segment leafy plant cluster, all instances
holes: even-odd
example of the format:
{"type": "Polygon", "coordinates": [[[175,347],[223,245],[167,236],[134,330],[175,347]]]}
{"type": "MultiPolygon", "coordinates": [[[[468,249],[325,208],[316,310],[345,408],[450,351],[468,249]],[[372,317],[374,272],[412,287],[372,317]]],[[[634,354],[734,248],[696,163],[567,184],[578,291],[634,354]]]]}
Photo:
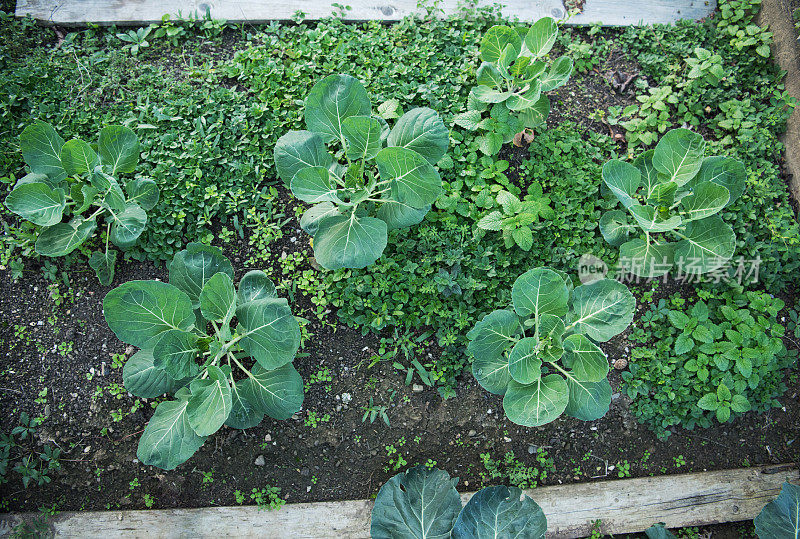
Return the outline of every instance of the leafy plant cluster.
{"type": "Polygon", "coordinates": [[[280,420],[287,419],[300,409],[304,398],[303,381],[291,363],[300,345],[300,328],[285,299],[278,297],[275,286],[263,271],[253,270],[243,276],[237,288],[233,284],[233,267],[218,248],[192,243],[169,263],[169,284],[158,281],[130,281],[110,291],[104,299],[103,310],[107,323],[119,339],[141,349],[124,364],[123,376],[124,387],[135,396],[152,399],[169,392],[175,398],[158,404],[139,442],[137,456],[142,463],[172,470],[191,457],[208,437],[225,425],[239,429],[250,428],[259,424],[265,415],[280,420]]]}
{"type": "Polygon", "coordinates": [[[25,489],[34,484],[40,486],[52,482],[49,474],[61,468],[59,460],[61,456],[61,450],[45,444],[41,452],[36,451],[34,443],[37,429],[41,424],[42,419],[30,417],[25,411],[20,414],[19,424],[13,428],[9,434],[0,433],[0,485],[10,482],[9,472],[13,471],[18,475],[25,489]]]}
{"type": "Polygon", "coordinates": [[[741,292],[728,290],[713,295],[706,301],[699,299],[688,309],[683,298],[674,294],[669,300],[660,299],[641,318],[641,326],[632,333],[631,339],[642,344],[632,350],[629,371],[623,372],[624,390],[633,400],[631,411],[661,437],[669,436],[671,427],[677,425],[689,429],[712,426],[714,419],[723,424],[751,410],[761,412],[780,405],[776,399],[786,391],[782,372],[795,361],[797,351],[787,351],[782,340],[786,329],[778,322],[778,314],[784,307],[784,302],[765,293],[753,291],[741,292]]]}

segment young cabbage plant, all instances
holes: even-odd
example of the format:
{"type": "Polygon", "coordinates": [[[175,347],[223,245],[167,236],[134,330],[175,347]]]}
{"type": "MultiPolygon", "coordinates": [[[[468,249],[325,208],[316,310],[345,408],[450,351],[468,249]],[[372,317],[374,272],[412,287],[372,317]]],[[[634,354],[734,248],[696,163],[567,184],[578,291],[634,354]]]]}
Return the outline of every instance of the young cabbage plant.
{"type": "Polygon", "coordinates": [[[306,211],[300,222],[301,227],[312,236],[316,261],[326,269],[363,268],[375,262],[385,249],[389,230],[408,227],[420,223],[441,192],[441,178],[434,165],[445,155],[449,142],[449,133],[437,113],[429,108],[415,108],[402,115],[391,129],[384,118],[372,114],[372,104],[365,89],[358,80],[349,75],[329,75],[313,86],[305,101],[305,121],[307,130],[290,132],[280,138],[275,146],[274,157],[278,174],[298,199],[315,205],[306,211]]]}
{"type": "Polygon", "coordinates": [[[547,528],[547,520],[540,506],[517,487],[496,486],[484,488],[475,494],[463,508],[459,494],[455,487],[459,478],[451,478],[447,472],[436,468],[429,469],[420,465],[394,476],[382,486],[377,495],[371,516],[371,527],[370,532],[372,539],[391,539],[446,538],[523,537],[531,539],[543,539],[547,528]]]}
{"type": "Polygon", "coordinates": [[[502,145],[511,141],[518,132],[543,125],[550,111],[550,100],[545,94],[565,84],[572,73],[573,63],[571,58],[564,55],[549,64],[548,55],[555,43],[558,33],[558,26],[551,17],[541,18],[529,28],[498,25],[491,27],[483,37],[480,47],[481,64],[477,72],[477,86],[473,87],[469,95],[467,111],[456,116],[454,120],[457,125],[472,131],[480,130],[484,133],[478,139],[479,146],[486,155],[493,155],[498,153],[502,145]]]}
{"type": "Polygon", "coordinates": [[[743,164],[732,158],[721,156],[705,157],[705,142],[702,136],[687,129],[674,129],[665,134],[654,149],[644,152],[632,164],[618,160],[611,160],[604,165],[602,173],[604,182],[626,210],[610,210],[601,217],[599,224],[602,235],[612,246],[620,247],[620,264],[622,269],[640,277],[651,278],[666,275],[675,265],[684,273],[697,275],[720,269],[734,254],[736,239],[734,231],[718,214],[741,196],[745,188],[746,174],[743,164]]]}
{"type": "Polygon", "coordinates": [[[605,415],[611,403],[611,388],[607,378],[609,364],[604,352],[594,343],[607,341],[625,330],[632,322],[636,301],[626,286],[614,280],[602,279],[572,289],[571,279],[549,268],[535,268],[518,277],[512,288],[512,309],[497,310],[483,317],[467,335],[470,340],[466,351],[474,357],[472,372],[477,380],[487,391],[504,396],[502,405],[510,421],[529,427],[540,426],[553,421],[563,413],[585,421],[595,420],[605,415]]]}
{"type": "Polygon", "coordinates": [[[109,242],[124,250],[134,246],[147,224],[147,211],[153,208],[158,201],[159,191],[154,181],[149,179],[129,179],[120,185],[119,174],[134,172],[139,160],[139,142],[133,131],[125,127],[114,125],[101,128],[97,144],[89,144],[79,139],[64,141],[52,126],[42,121],[36,121],[25,129],[20,136],[20,144],[24,159],[32,172],[19,179],[4,203],[10,211],[42,228],[34,247],[41,256],[55,257],[67,255],[84,243],[96,229],[101,218],[105,226],[105,249],[92,253],[89,263],[102,284],[109,285],[113,280],[117,252],[109,249],[109,242]]]}
{"type": "Polygon", "coordinates": [[[218,248],[192,243],[174,257],[169,266],[169,283],[154,281],[130,281],[110,291],[104,299],[103,310],[108,325],[119,339],[140,349],[123,367],[123,381],[127,391],[139,397],[152,399],[168,392],[175,398],[158,405],[139,442],[137,457],[142,463],[172,470],[191,457],[208,437],[225,425],[238,429],[250,428],[259,424],[265,415],[280,420],[287,419],[300,409],[304,398],[303,382],[292,363],[300,344],[300,328],[285,299],[278,297],[274,284],[263,271],[250,271],[239,281],[238,290],[234,286],[232,265],[218,248]]]}

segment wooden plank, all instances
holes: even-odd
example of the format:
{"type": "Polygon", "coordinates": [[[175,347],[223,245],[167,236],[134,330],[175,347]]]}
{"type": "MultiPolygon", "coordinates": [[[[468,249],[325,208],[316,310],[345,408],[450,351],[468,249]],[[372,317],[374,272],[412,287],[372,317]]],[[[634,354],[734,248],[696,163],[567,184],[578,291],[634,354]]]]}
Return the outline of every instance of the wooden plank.
{"type": "MultiPolygon", "coordinates": [[[[201,17],[208,12],[215,18],[237,23],[243,22],[260,23],[276,20],[290,20],[297,10],[304,11],[307,20],[315,20],[329,16],[335,11],[330,2],[313,0],[119,0],[111,2],[107,0],[18,0],[16,14],[19,18],[28,15],[42,22],[66,26],[83,25],[88,22],[104,25],[139,25],[159,22],[164,14],[201,17]]],[[[601,22],[606,25],[624,25],[662,23],[671,23],[681,19],[698,19],[708,16],[716,7],[716,0],[587,0],[584,12],[572,18],[568,23],[577,25],[601,22]]],[[[345,15],[346,20],[372,20],[397,21],[410,14],[420,12],[416,0],[343,0],[339,2],[352,7],[345,15]]],[[[532,21],[544,16],[563,18],[566,14],[562,0],[506,0],[503,10],[504,15],[526,21],[532,21]]],[[[442,0],[439,5],[445,14],[457,13],[460,0],[442,0]]],[[[491,0],[481,0],[480,4],[489,4],[491,0]]]]}
{"type": "MultiPolygon", "coordinates": [[[[548,538],[567,539],[589,536],[593,521],[601,519],[604,534],[638,533],[657,522],[665,522],[668,527],[696,526],[753,519],[769,501],[777,497],[784,479],[796,483],[800,478],[797,465],[784,465],[679,475],[551,486],[525,491],[543,508],[548,520],[548,538]]],[[[219,507],[199,509],[65,513],[58,515],[50,525],[56,537],[100,538],[147,538],[170,539],[189,537],[206,537],[213,538],[230,536],[275,539],[286,537],[301,538],[368,538],[372,502],[367,500],[290,504],[277,511],[260,511],[255,507],[219,507]]],[[[16,515],[0,515],[0,534],[7,533],[20,517],[16,515]]],[[[461,499],[465,504],[474,493],[464,493],[461,499]]]]}

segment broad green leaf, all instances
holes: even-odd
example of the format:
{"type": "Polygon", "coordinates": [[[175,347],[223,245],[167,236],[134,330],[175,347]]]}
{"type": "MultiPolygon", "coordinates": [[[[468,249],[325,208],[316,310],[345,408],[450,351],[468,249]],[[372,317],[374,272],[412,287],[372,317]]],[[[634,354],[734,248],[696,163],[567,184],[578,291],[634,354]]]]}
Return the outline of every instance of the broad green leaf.
{"type": "Polygon", "coordinates": [[[697,175],[690,185],[698,184],[706,181],[715,183],[724,187],[729,191],[730,196],[726,206],[730,205],[740,197],[746,186],[746,171],[744,165],[739,161],[728,157],[718,156],[712,156],[704,159],[697,175]]]}
{"type": "Polygon", "coordinates": [[[387,147],[379,152],[376,161],[382,181],[391,180],[391,195],[392,199],[416,208],[420,208],[435,202],[441,192],[441,178],[437,170],[420,154],[410,149],[398,147],[387,147]]]}
{"type": "Polygon", "coordinates": [[[525,44],[527,48],[532,54],[534,58],[539,58],[548,54],[555,43],[558,33],[558,27],[554,19],[550,17],[543,17],[532,25],[525,38],[525,44]]]}
{"type": "Polygon", "coordinates": [[[719,405],[716,394],[712,393],[708,393],[699,399],[697,404],[701,409],[706,410],[713,411],[717,409],[719,405]]]}
{"type": "Polygon", "coordinates": [[[658,209],[652,206],[633,203],[628,208],[629,212],[644,231],[652,233],[658,233],[672,231],[682,224],[682,220],[680,215],[673,215],[666,219],[662,218],[658,209]]]}
{"type": "Polygon", "coordinates": [[[657,186],[661,184],[665,178],[659,177],[659,173],[655,168],[653,164],[653,158],[654,150],[650,149],[641,154],[634,160],[633,165],[641,172],[641,184],[644,189],[644,195],[646,199],[650,197],[657,186]]]}
{"type": "Polygon", "coordinates": [[[25,161],[33,172],[46,175],[53,181],[58,182],[64,179],[67,175],[60,158],[61,150],[65,143],[52,126],[44,122],[37,120],[23,131],[20,136],[20,147],[25,161]]]}
{"type": "Polygon", "coordinates": [[[657,244],[652,240],[648,241],[637,238],[624,243],[620,248],[619,261],[620,269],[640,277],[651,278],[661,276],[667,273],[674,265],[674,244],[667,243],[657,244]]]}
{"type": "Polygon", "coordinates": [[[110,240],[117,246],[123,249],[129,248],[134,245],[146,227],[147,219],[147,214],[141,207],[134,203],[128,203],[120,214],[111,214],[114,220],[110,232],[110,240]]]}
{"type": "Polygon", "coordinates": [[[569,400],[569,390],[567,384],[563,378],[557,374],[550,374],[529,385],[520,384],[511,379],[503,401],[504,410],[509,420],[517,424],[528,427],[536,427],[552,422],[562,414],[566,408],[569,400]]]}
{"type": "Polygon", "coordinates": [[[479,228],[487,230],[498,231],[502,229],[502,224],[504,220],[504,215],[500,212],[495,210],[480,219],[477,224],[479,228]]]}
{"type": "Polygon", "coordinates": [[[124,363],[122,375],[125,389],[135,396],[143,398],[155,398],[175,390],[176,382],[163,370],[154,368],[152,350],[140,350],[124,363]]]}
{"type": "Polygon", "coordinates": [[[480,85],[473,87],[470,93],[473,97],[481,102],[489,104],[502,103],[504,102],[514,95],[512,91],[501,91],[488,86],[480,85]]]}
{"type": "Polygon", "coordinates": [[[505,102],[510,111],[519,111],[531,108],[539,101],[542,91],[542,87],[539,81],[535,81],[530,89],[523,94],[513,94],[505,102]]]}
{"type": "Polygon", "coordinates": [[[466,351],[477,359],[492,360],[502,356],[503,351],[510,347],[517,341],[516,337],[522,330],[519,318],[513,311],[503,309],[494,311],[484,316],[467,335],[470,340],[466,351]]]}
{"type": "Polygon", "coordinates": [[[392,230],[402,228],[406,228],[417,224],[421,222],[430,209],[430,205],[420,208],[415,208],[411,206],[394,201],[386,201],[377,209],[377,217],[387,223],[388,230],[392,230]]]}
{"type": "Polygon", "coordinates": [[[129,173],[134,172],[139,160],[139,142],[134,132],[129,128],[119,125],[113,125],[102,128],[99,135],[98,150],[100,161],[104,166],[110,167],[110,174],[115,175],[119,173],[129,173]]]}
{"type": "Polygon", "coordinates": [[[470,110],[456,115],[453,119],[454,124],[470,131],[474,131],[478,129],[480,125],[482,115],[480,111],[470,110]]]}
{"type": "Polygon", "coordinates": [[[231,399],[232,397],[231,411],[227,419],[225,424],[231,428],[242,429],[252,428],[260,424],[263,419],[265,414],[254,406],[243,392],[247,379],[234,382],[231,387],[231,399]]]}
{"type": "Polygon", "coordinates": [[[533,245],[533,238],[532,233],[530,228],[526,226],[516,228],[511,231],[512,237],[514,241],[519,247],[525,251],[529,251],[533,245]]]}
{"type": "Polygon", "coordinates": [[[377,118],[369,116],[353,116],[345,119],[342,123],[342,129],[343,135],[347,143],[347,149],[346,156],[353,161],[373,159],[382,148],[382,141],[381,136],[382,128],[377,118]]]}
{"type": "Polygon", "coordinates": [[[607,162],[603,167],[602,172],[602,176],[605,183],[616,197],[618,198],[625,208],[629,208],[633,205],[638,203],[636,196],[637,191],[640,186],[642,177],[639,169],[629,163],[614,159],[607,162]]]}
{"type": "Polygon", "coordinates": [[[112,176],[106,176],[109,182],[109,186],[102,201],[102,206],[109,211],[112,215],[122,213],[126,208],[126,201],[124,192],[117,181],[112,176]]]}
{"type": "Polygon", "coordinates": [[[728,205],[730,194],[727,188],[714,182],[701,182],[695,187],[693,192],[682,199],[680,203],[682,217],[687,221],[692,221],[706,218],[719,213],[724,207],[728,205]]]}
{"type": "Polygon", "coordinates": [[[61,149],[60,158],[63,167],[70,176],[87,172],[92,172],[99,163],[99,158],[89,144],[79,139],[72,139],[64,144],[61,149]]]}
{"type": "Polygon", "coordinates": [[[152,349],[163,334],[171,330],[188,331],[192,326],[195,318],[189,298],[180,290],[169,284],[156,281],[130,281],[110,291],[103,300],[103,313],[110,328],[120,340],[143,349],[152,349]]]}
{"type": "Polygon", "coordinates": [[[462,508],[460,497],[455,487],[458,478],[451,479],[447,472],[435,468],[430,469],[420,465],[394,476],[382,486],[378,493],[372,510],[370,534],[373,539],[450,539],[453,527],[462,508]]]}
{"type": "Polygon", "coordinates": [[[93,252],[89,260],[90,267],[95,270],[97,276],[100,283],[105,286],[109,286],[113,280],[115,271],[115,267],[117,256],[117,252],[113,250],[106,251],[97,251],[93,252]]]}
{"type": "Polygon", "coordinates": [[[42,256],[55,257],[67,255],[89,238],[96,228],[96,223],[95,219],[85,220],[76,216],[69,223],[58,223],[43,230],[37,239],[35,246],[36,252],[42,256]]]}
{"type": "Polygon", "coordinates": [[[679,234],[683,239],[675,244],[675,262],[686,274],[700,274],[712,271],[723,266],[734,254],[736,239],[735,234],[730,226],[722,220],[720,216],[716,215],[697,221],[689,222],[684,231],[679,234]]]}
{"type": "Polygon", "coordinates": [[[636,300],[626,286],[618,281],[607,279],[601,279],[575,288],[572,293],[571,327],[575,333],[582,333],[597,342],[606,342],[626,329],[632,321],[636,304],[636,300]]]}
{"type": "Polygon", "coordinates": [[[343,122],[346,118],[354,116],[369,116],[371,112],[371,102],[365,89],[361,83],[352,76],[341,74],[334,74],[326,77],[314,85],[305,100],[305,107],[304,118],[308,130],[319,134],[325,142],[343,139],[343,122]]]}
{"type": "Polygon", "coordinates": [[[735,412],[740,413],[744,413],[750,411],[751,407],[750,403],[747,398],[742,395],[737,395],[732,396],[731,403],[731,409],[735,412]]]}
{"type": "Polygon", "coordinates": [[[140,439],[137,451],[137,457],[142,464],[155,466],[167,470],[172,470],[190,458],[204,444],[205,438],[198,436],[190,426],[187,415],[188,400],[179,400],[177,401],[168,401],[160,403],[140,439]]]}
{"type": "Polygon", "coordinates": [[[328,169],[323,167],[306,167],[298,171],[291,181],[290,187],[293,194],[299,199],[309,203],[327,202],[341,203],[336,193],[337,187],[330,177],[330,173],[328,169]]]}
{"type": "Polygon", "coordinates": [[[566,314],[569,295],[566,285],[560,275],[554,271],[547,268],[533,268],[517,278],[512,288],[512,298],[514,309],[519,316],[526,317],[530,316],[535,318],[544,314],[549,314],[560,317],[566,314]]]}
{"type": "Polygon", "coordinates": [[[566,84],[572,73],[573,67],[573,63],[572,59],[566,56],[562,56],[552,64],[548,73],[540,78],[542,92],[548,92],[566,84]]]}
{"type": "Polygon", "coordinates": [[[479,148],[485,155],[491,156],[497,154],[501,148],[503,143],[503,137],[498,133],[492,131],[488,131],[477,137],[476,138],[479,148]]]}
{"type": "Polygon", "coordinates": [[[95,197],[100,191],[91,184],[82,184],[76,183],[71,186],[71,191],[70,193],[76,205],[73,209],[73,215],[80,215],[90,207],[95,201],[95,197]]]}
{"type": "Polygon", "coordinates": [[[236,292],[232,280],[227,274],[220,272],[212,276],[204,286],[200,295],[200,308],[203,316],[206,320],[213,321],[222,321],[223,325],[229,323],[235,313],[237,301],[236,292]]]}
{"type": "Polygon", "coordinates": [[[567,376],[567,385],[569,389],[569,403],[565,409],[565,413],[571,416],[584,421],[590,421],[598,419],[604,416],[608,411],[610,407],[612,393],[610,384],[607,379],[602,380],[598,382],[589,382],[580,380],[571,376],[567,376]]]}
{"type": "Polygon", "coordinates": [[[533,106],[522,111],[519,116],[522,123],[525,128],[534,128],[544,123],[550,111],[550,102],[548,96],[542,95],[533,106]]]}
{"type": "Polygon", "coordinates": [[[277,298],[278,297],[275,285],[267,275],[266,273],[260,270],[252,270],[244,275],[239,284],[238,293],[238,303],[243,304],[247,302],[256,300],[277,298]]]}
{"type": "Polygon", "coordinates": [[[343,268],[364,268],[374,263],[381,255],[386,247],[388,235],[388,228],[386,222],[376,218],[368,217],[357,217],[354,212],[349,215],[340,215],[326,218],[320,221],[317,232],[314,237],[314,254],[317,261],[322,267],[331,270],[343,268]]]}
{"type": "Polygon", "coordinates": [[[14,189],[22,185],[33,183],[44,183],[50,187],[51,189],[55,189],[59,187],[59,182],[54,182],[47,176],[43,174],[35,173],[30,172],[15,182],[14,189]]]}
{"type": "Polygon", "coordinates": [[[800,486],[784,482],[779,496],[767,504],[755,519],[754,523],[757,536],[761,539],[794,538],[800,537],[800,486]]]}
{"type": "Polygon", "coordinates": [[[262,366],[266,369],[275,369],[293,360],[300,344],[300,329],[297,321],[292,314],[286,300],[281,298],[271,298],[251,301],[238,306],[236,310],[236,315],[241,325],[239,332],[243,337],[239,343],[241,347],[262,366]]]}
{"type": "Polygon", "coordinates": [[[227,377],[219,367],[213,365],[208,367],[208,378],[193,380],[190,385],[191,394],[186,411],[190,426],[199,436],[207,436],[213,434],[222,427],[231,412],[232,406],[231,389],[227,377]]]}
{"type": "Polygon", "coordinates": [[[670,181],[669,182],[661,183],[655,186],[646,200],[647,204],[657,207],[662,207],[666,210],[670,209],[675,201],[675,198],[677,190],[677,183],[670,181]]]}
{"type": "Polygon", "coordinates": [[[168,264],[169,278],[169,283],[186,293],[191,301],[192,306],[195,310],[200,307],[199,299],[203,286],[215,273],[222,272],[233,278],[234,274],[230,261],[224,256],[219,248],[198,243],[189,243],[186,248],[175,255],[172,261],[168,264]]]}
{"type": "Polygon", "coordinates": [[[446,153],[449,143],[449,131],[437,113],[432,109],[425,107],[411,109],[399,119],[392,129],[387,140],[387,146],[392,147],[400,147],[415,151],[426,159],[432,165],[437,163],[446,153]]]}
{"type": "Polygon", "coordinates": [[[64,189],[51,189],[46,183],[26,183],[18,186],[6,197],[5,204],[10,211],[39,226],[52,226],[61,222],[66,202],[64,189]]]}
{"type": "Polygon", "coordinates": [[[618,247],[627,241],[632,231],[635,230],[635,226],[630,224],[626,213],[620,210],[611,210],[604,213],[601,217],[599,224],[600,231],[606,241],[614,247],[618,247]]]}
{"type": "Polygon", "coordinates": [[[163,333],[153,347],[154,367],[163,370],[174,379],[178,380],[195,376],[200,373],[200,368],[196,361],[199,352],[197,336],[187,331],[173,329],[163,333]]]}
{"type": "Polygon", "coordinates": [[[488,30],[483,36],[480,47],[480,53],[482,61],[493,63],[499,60],[503,51],[510,45],[512,50],[516,51],[515,57],[519,55],[522,45],[522,40],[518,33],[513,29],[504,25],[495,25],[488,30]]]}
{"type": "Polygon", "coordinates": [[[326,148],[323,140],[319,134],[304,130],[302,131],[290,131],[278,139],[274,149],[274,159],[278,175],[283,181],[287,187],[296,173],[306,167],[321,167],[328,168],[332,162],[332,158],[326,148]]]}
{"type": "Polygon", "coordinates": [[[687,129],[680,128],[671,130],[664,135],[657,145],[652,157],[653,166],[659,172],[667,176],[668,181],[673,181],[680,187],[684,185],[697,175],[702,164],[705,148],[705,142],[702,136],[687,129]]]}
{"type": "Polygon", "coordinates": [[[303,381],[291,363],[288,363],[274,370],[267,370],[259,364],[255,365],[251,371],[252,376],[242,382],[241,395],[246,400],[259,412],[263,413],[276,420],[285,420],[301,409],[304,398],[303,381]]]}
{"type": "Polygon", "coordinates": [[[500,88],[505,84],[505,80],[499,69],[494,64],[487,62],[483,62],[477,71],[476,76],[478,85],[486,86],[492,88],[500,88]]]}
{"type": "Polygon", "coordinates": [[[539,353],[538,346],[540,343],[539,339],[532,337],[527,337],[522,339],[515,345],[510,354],[507,362],[509,375],[517,382],[521,384],[531,384],[538,380],[541,376],[541,372],[542,360],[539,353]]]}
{"type": "Polygon", "coordinates": [[[564,339],[563,346],[565,351],[564,364],[578,380],[589,382],[598,382],[606,379],[609,371],[609,363],[603,351],[585,336],[580,334],[573,334],[564,339]]]}
{"type": "Polygon", "coordinates": [[[137,203],[143,210],[148,211],[156,205],[159,199],[159,191],[154,180],[142,178],[137,178],[126,183],[125,190],[128,195],[128,202],[137,203]]]}
{"type": "Polygon", "coordinates": [[[494,538],[511,538],[544,539],[547,528],[547,520],[541,508],[517,487],[495,486],[483,488],[472,497],[457,518],[453,530],[453,539],[494,538]]]}
{"type": "Polygon", "coordinates": [[[300,225],[303,230],[311,236],[315,236],[320,224],[324,219],[341,215],[338,207],[330,202],[323,202],[313,206],[304,212],[300,220],[300,225]]]}
{"type": "Polygon", "coordinates": [[[97,170],[90,175],[90,183],[100,192],[104,193],[114,186],[118,186],[117,180],[112,176],[100,170],[97,170]]]}
{"type": "Polygon", "coordinates": [[[472,364],[472,372],[474,377],[482,387],[491,393],[501,395],[505,393],[510,379],[509,370],[509,361],[504,355],[500,355],[484,358],[475,358],[472,364]]]}

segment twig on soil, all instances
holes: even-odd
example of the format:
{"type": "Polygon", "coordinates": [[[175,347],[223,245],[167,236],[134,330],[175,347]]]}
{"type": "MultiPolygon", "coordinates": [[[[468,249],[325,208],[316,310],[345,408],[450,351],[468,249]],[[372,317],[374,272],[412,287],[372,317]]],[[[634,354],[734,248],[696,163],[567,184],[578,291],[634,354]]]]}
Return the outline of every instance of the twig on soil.
{"type": "Polygon", "coordinates": [[[5,391],[11,391],[17,393],[22,394],[22,391],[17,390],[9,388],[0,388],[0,390],[5,391]]]}
{"type": "Polygon", "coordinates": [[[129,437],[134,436],[143,432],[144,428],[140,430],[129,434],[128,434],[117,440],[115,440],[111,439],[116,443],[118,443],[124,440],[129,437]]]}

